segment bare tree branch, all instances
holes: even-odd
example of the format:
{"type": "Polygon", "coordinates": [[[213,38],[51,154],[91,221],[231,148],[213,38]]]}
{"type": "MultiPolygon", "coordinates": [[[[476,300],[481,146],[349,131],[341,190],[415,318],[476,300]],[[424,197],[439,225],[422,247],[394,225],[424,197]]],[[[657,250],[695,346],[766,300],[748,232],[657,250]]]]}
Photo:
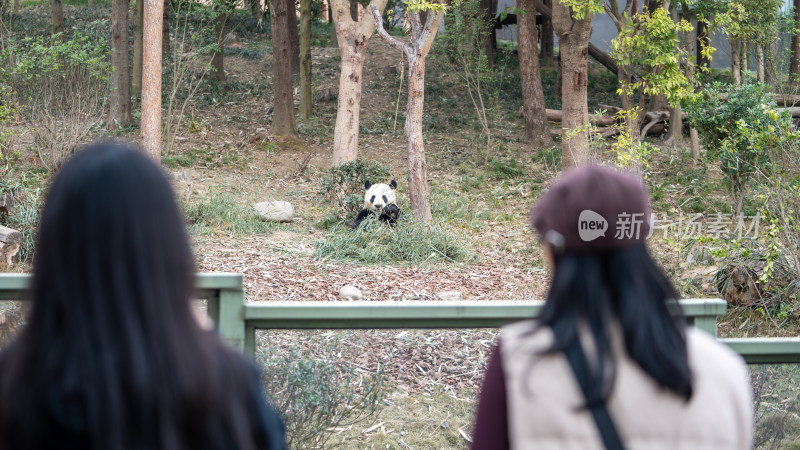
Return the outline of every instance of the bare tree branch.
{"type": "Polygon", "coordinates": [[[616,27],[618,32],[624,27],[617,2],[617,0],[608,0],[603,5],[607,15],[611,18],[614,23],[616,27]]]}
{"type": "Polygon", "coordinates": [[[406,15],[411,24],[412,36],[412,42],[419,38],[419,34],[421,33],[421,21],[420,17],[419,12],[415,11],[411,11],[406,13],[406,15]]]}
{"type": "MultiPolygon", "coordinates": [[[[368,17],[362,17],[358,24],[358,31],[363,34],[367,35],[367,34],[371,35],[374,30],[372,22],[368,17]]],[[[368,6],[371,8],[376,7],[382,16],[388,0],[372,0],[368,6]]]]}
{"type": "Polygon", "coordinates": [[[375,19],[377,32],[379,36],[392,46],[399,50],[405,52],[407,55],[410,49],[410,45],[393,37],[387,33],[383,26],[381,15],[377,8],[374,5],[370,4],[370,8],[375,19]]]}
{"type": "Polygon", "coordinates": [[[438,30],[441,18],[443,14],[443,10],[436,10],[428,13],[426,22],[417,41],[423,55],[427,55],[438,30]]]}

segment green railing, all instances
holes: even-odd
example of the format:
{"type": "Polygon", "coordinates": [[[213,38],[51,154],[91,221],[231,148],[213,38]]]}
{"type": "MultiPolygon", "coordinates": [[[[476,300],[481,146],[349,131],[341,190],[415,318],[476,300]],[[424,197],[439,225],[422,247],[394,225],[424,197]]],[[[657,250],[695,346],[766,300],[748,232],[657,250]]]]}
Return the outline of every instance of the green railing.
{"type": "MultiPolygon", "coordinates": [[[[255,347],[255,329],[382,329],[395,328],[495,328],[511,322],[536,316],[544,303],[537,301],[468,301],[448,302],[426,301],[391,302],[244,302],[242,273],[200,273],[195,280],[199,298],[207,299],[209,314],[217,325],[220,336],[232,345],[252,355],[255,347]]],[[[751,363],[800,363],[800,338],[737,338],[721,340],[751,363]]],[[[683,311],[696,326],[716,336],[716,318],[726,312],[726,303],[719,299],[686,299],[680,301],[683,311]]],[[[28,274],[0,274],[0,300],[23,300],[30,281],[28,274]]]]}

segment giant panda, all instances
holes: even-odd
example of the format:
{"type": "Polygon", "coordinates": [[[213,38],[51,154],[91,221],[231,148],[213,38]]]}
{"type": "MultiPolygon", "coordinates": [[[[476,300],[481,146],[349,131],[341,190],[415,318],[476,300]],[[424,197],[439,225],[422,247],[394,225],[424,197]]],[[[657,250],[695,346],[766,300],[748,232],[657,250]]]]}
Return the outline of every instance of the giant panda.
{"type": "Polygon", "coordinates": [[[363,186],[365,186],[364,203],[363,209],[359,212],[352,226],[352,230],[358,227],[370,215],[379,213],[379,220],[391,225],[395,225],[400,213],[400,209],[396,204],[396,198],[395,191],[397,187],[397,182],[393,179],[388,185],[382,183],[372,184],[368,179],[363,186]]]}

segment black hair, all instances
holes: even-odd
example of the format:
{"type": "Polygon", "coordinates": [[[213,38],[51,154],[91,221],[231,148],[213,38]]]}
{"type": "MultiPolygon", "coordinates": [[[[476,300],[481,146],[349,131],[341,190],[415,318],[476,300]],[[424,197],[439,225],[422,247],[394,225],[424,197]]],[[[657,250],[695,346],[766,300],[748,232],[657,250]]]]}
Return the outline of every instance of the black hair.
{"type": "Polygon", "coordinates": [[[686,321],[676,300],[679,296],[664,273],[650,256],[644,243],[638,243],[625,248],[594,252],[568,252],[554,255],[554,274],[546,303],[539,318],[539,324],[548,326],[554,334],[554,344],[546,353],[561,352],[578,337],[579,322],[588,327],[596,352],[595,361],[590,360],[590,366],[594,368],[589,384],[587,407],[606,401],[613,387],[616,373],[610,334],[615,320],[621,327],[625,349],[631,358],[661,386],[688,400],[692,394],[692,376],[688,361],[685,333],[686,321]]]}
{"type": "Polygon", "coordinates": [[[64,448],[105,449],[254,449],[261,446],[250,420],[255,406],[251,388],[254,375],[246,360],[198,325],[191,311],[194,265],[183,218],[161,168],[139,151],[120,143],[93,143],[68,161],[52,183],[41,217],[32,285],[32,307],[27,324],[16,341],[0,356],[0,447],[5,449],[64,448]],[[72,440],[53,442],[53,436],[72,440]]]}

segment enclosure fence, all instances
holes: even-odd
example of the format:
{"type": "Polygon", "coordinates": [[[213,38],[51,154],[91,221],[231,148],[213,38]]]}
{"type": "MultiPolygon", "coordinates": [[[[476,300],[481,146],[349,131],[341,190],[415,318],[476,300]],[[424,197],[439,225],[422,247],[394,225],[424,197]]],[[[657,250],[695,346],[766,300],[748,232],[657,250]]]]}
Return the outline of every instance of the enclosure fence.
{"type": "MultiPolygon", "coordinates": [[[[261,301],[245,302],[242,273],[198,273],[195,282],[198,298],[207,300],[209,314],[216,325],[219,335],[231,345],[252,356],[255,350],[255,330],[260,329],[384,329],[403,328],[416,329],[495,328],[511,322],[532,318],[539,314],[543,301],[360,301],[346,302],[261,301]]],[[[759,338],[724,338],[719,340],[744,357],[749,364],[800,363],[800,338],[759,338]]],[[[717,336],[717,318],[725,313],[727,305],[722,299],[683,299],[679,301],[684,313],[695,326],[717,336]]],[[[31,278],[30,274],[0,274],[0,300],[26,300],[31,278]]]]}

